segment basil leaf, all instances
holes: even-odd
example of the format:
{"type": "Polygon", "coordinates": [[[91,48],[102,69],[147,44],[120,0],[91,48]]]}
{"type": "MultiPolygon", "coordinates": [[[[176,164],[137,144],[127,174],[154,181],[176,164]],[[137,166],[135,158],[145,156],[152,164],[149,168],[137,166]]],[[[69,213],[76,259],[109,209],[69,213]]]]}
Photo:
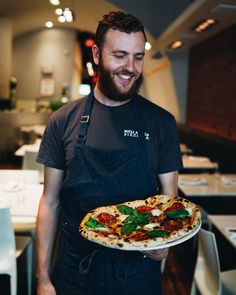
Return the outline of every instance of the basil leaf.
{"type": "Polygon", "coordinates": [[[95,219],[91,217],[89,219],[85,224],[85,225],[88,229],[92,229],[105,228],[104,226],[95,219]]]}
{"type": "Polygon", "coordinates": [[[166,230],[152,230],[145,233],[151,237],[163,237],[169,235],[169,232],[166,230]]]}
{"type": "Polygon", "coordinates": [[[124,235],[122,234],[127,234],[133,232],[137,227],[137,223],[133,222],[132,223],[128,223],[123,226],[121,230],[121,234],[124,235]]]}
{"type": "Polygon", "coordinates": [[[186,218],[190,216],[188,211],[183,209],[178,209],[180,210],[175,210],[167,212],[166,213],[167,216],[171,219],[182,219],[186,218]]]}
{"type": "Polygon", "coordinates": [[[140,213],[135,219],[135,221],[139,224],[147,224],[149,222],[149,218],[150,214],[146,213],[140,213]]]}
{"type": "Polygon", "coordinates": [[[130,207],[126,205],[121,205],[117,206],[117,209],[121,212],[126,215],[130,215],[133,214],[133,210],[134,212],[133,208],[130,207]]]}
{"type": "Polygon", "coordinates": [[[138,210],[135,208],[134,210],[133,208],[133,213],[134,217],[137,217],[139,214],[138,210]]]}
{"type": "Polygon", "coordinates": [[[133,222],[134,220],[134,216],[130,215],[124,220],[125,225],[127,223],[133,222]]]}

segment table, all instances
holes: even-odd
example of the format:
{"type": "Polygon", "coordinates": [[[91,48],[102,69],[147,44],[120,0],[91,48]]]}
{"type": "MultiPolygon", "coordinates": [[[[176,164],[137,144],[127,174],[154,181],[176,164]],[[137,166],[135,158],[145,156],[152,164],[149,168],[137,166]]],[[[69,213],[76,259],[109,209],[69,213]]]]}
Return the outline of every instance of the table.
{"type": "Polygon", "coordinates": [[[204,172],[205,171],[212,171],[214,172],[218,170],[218,163],[214,162],[212,162],[209,158],[200,156],[184,155],[183,154],[182,159],[184,168],[181,172],[189,171],[188,172],[200,171],[204,172]]]}
{"type": "Polygon", "coordinates": [[[204,208],[208,213],[213,214],[236,214],[236,183],[233,185],[226,185],[222,179],[236,179],[236,174],[221,174],[223,175],[215,174],[200,173],[198,174],[185,174],[179,175],[178,181],[179,195],[183,197],[191,200],[204,208]]]}
{"type": "Polygon", "coordinates": [[[46,126],[47,125],[28,125],[24,126],[21,126],[20,129],[22,132],[28,132],[33,131],[35,132],[37,136],[42,137],[44,133],[46,126]]]}
{"type": "Polygon", "coordinates": [[[236,249],[236,215],[208,215],[208,218],[212,226],[213,224],[217,229],[229,242],[232,246],[236,249]],[[230,233],[229,228],[234,229],[235,231],[234,233],[230,233]]]}
{"type": "Polygon", "coordinates": [[[189,148],[186,144],[182,143],[180,143],[180,149],[182,154],[191,154],[192,153],[192,149],[189,148]]]}
{"type": "Polygon", "coordinates": [[[179,175],[178,186],[181,190],[186,196],[222,196],[229,196],[236,197],[236,185],[225,185],[222,179],[232,178],[236,180],[236,174],[214,174],[200,173],[198,174],[187,174],[179,175]],[[195,179],[197,184],[194,185],[195,179]],[[190,182],[188,185],[188,180],[190,182]],[[191,185],[191,180],[193,182],[191,185]]]}
{"type": "Polygon", "coordinates": [[[35,143],[33,144],[27,144],[23,145],[18,149],[16,150],[14,154],[17,156],[19,156],[23,157],[25,155],[25,151],[27,151],[38,152],[39,150],[40,145],[41,143],[41,139],[36,139],[35,143]]]}
{"type": "Polygon", "coordinates": [[[0,204],[9,206],[15,231],[21,231],[32,228],[33,230],[35,227],[36,219],[38,211],[39,202],[43,191],[43,185],[39,184],[23,184],[21,188],[17,191],[10,191],[7,186],[9,184],[5,183],[6,184],[0,184],[0,204]]]}

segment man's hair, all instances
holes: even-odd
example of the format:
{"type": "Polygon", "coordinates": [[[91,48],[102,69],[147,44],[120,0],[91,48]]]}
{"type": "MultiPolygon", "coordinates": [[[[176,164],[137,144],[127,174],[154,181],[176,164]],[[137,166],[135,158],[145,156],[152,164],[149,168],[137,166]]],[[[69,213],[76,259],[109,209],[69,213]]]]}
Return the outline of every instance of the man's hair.
{"type": "Polygon", "coordinates": [[[99,21],[96,32],[95,41],[96,45],[100,48],[102,48],[106,34],[109,29],[118,30],[127,34],[135,32],[142,32],[144,35],[145,41],[147,40],[143,25],[141,21],[139,19],[132,15],[121,11],[112,11],[107,14],[103,15],[103,18],[99,21]]]}

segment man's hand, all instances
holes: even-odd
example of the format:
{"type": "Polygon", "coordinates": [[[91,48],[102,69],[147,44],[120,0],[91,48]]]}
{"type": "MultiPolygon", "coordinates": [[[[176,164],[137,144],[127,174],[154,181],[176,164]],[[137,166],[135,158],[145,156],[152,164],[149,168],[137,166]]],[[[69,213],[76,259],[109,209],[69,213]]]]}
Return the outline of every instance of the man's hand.
{"type": "Polygon", "coordinates": [[[46,283],[42,283],[38,284],[37,289],[37,295],[56,295],[56,292],[54,287],[50,281],[46,283]]]}
{"type": "Polygon", "coordinates": [[[141,251],[144,255],[151,259],[156,260],[158,261],[163,259],[167,257],[169,248],[165,248],[163,249],[155,250],[145,251],[141,251]]]}

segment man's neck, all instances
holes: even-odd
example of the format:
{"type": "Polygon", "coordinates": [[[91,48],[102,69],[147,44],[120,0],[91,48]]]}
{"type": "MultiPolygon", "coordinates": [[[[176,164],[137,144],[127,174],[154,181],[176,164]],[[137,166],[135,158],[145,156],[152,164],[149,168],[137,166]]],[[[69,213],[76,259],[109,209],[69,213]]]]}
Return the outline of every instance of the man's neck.
{"type": "Polygon", "coordinates": [[[103,94],[99,88],[97,84],[96,85],[94,89],[94,95],[99,102],[107,106],[119,106],[124,104],[128,102],[129,100],[130,102],[130,99],[125,101],[115,101],[110,99],[103,94]]]}

